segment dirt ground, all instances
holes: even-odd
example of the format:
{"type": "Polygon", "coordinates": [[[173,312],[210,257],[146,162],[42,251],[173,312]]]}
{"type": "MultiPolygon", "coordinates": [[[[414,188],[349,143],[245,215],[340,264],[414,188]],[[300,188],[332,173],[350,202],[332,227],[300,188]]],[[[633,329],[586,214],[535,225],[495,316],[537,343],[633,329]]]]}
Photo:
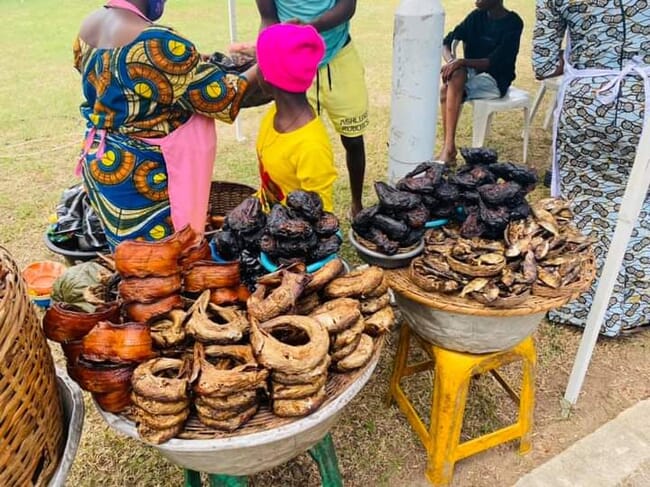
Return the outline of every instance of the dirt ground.
{"type": "MultiPolygon", "coordinates": [[[[638,401],[650,396],[650,329],[618,340],[600,339],[578,405],[568,419],[562,418],[561,401],[581,335],[578,329],[542,323],[535,337],[538,351],[537,386],[532,453],[520,457],[514,442],[461,461],[456,466],[453,485],[461,487],[504,486],[511,485],[524,474],[549,459],[638,401]]],[[[332,432],[344,481],[346,486],[428,486],[424,477],[427,454],[397,406],[386,407],[385,399],[398,333],[394,330],[374,375],[362,392],[347,408],[332,432]]],[[[88,401],[88,410],[82,443],[67,485],[137,486],[182,485],[182,472],[151,449],[113,433],[101,420],[88,401]]],[[[506,425],[515,415],[514,405],[491,377],[482,377],[472,382],[462,436],[464,440],[506,425]]],[[[318,486],[320,482],[317,470],[309,456],[305,454],[282,466],[251,478],[251,486],[318,486]]],[[[426,407],[430,402],[430,375],[424,373],[405,382],[405,388],[423,417],[427,417],[426,407]]],[[[520,374],[516,366],[505,371],[515,385],[520,374]]],[[[417,359],[418,351],[412,349],[413,357],[417,359]]]]}
{"type": "MultiPolygon", "coordinates": [[[[456,467],[453,485],[473,487],[503,485],[511,485],[523,475],[551,458],[640,400],[650,396],[650,334],[647,330],[632,337],[616,340],[601,339],[595,352],[580,399],[569,418],[563,418],[561,403],[581,335],[576,328],[561,328],[545,323],[537,334],[538,353],[537,388],[532,452],[524,456],[517,455],[517,443],[502,446],[459,462],[456,467]]],[[[425,485],[422,475],[426,460],[423,454],[418,454],[412,468],[418,470],[410,475],[393,477],[388,484],[425,485]]],[[[471,421],[481,421],[474,412],[469,411],[471,421]]],[[[504,401],[499,401],[496,406],[500,411],[504,406],[504,401]]],[[[477,406],[476,402],[469,407],[477,406]]]]}
{"type": "MultiPolygon", "coordinates": [[[[71,68],[71,43],[90,2],[78,0],[63,0],[59,9],[51,9],[52,2],[4,0],[3,45],[16,47],[18,55],[4,57],[6,64],[0,71],[0,147],[0,244],[8,248],[22,267],[33,260],[54,258],[41,243],[48,215],[53,214],[62,190],[78,181],[71,172],[78,155],[83,125],[77,112],[80,100],[78,74],[71,68]]],[[[532,453],[520,458],[513,443],[459,462],[455,468],[454,486],[511,486],[519,477],[568,447],[637,401],[650,396],[650,331],[645,331],[629,338],[599,341],[579,403],[569,419],[562,418],[560,403],[580,339],[580,330],[543,324],[536,335],[538,351],[537,389],[532,453]]],[[[393,332],[371,381],[344,412],[333,433],[345,486],[424,486],[426,452],[397,407],[385,407],[384,400],[394,356],[397,332],[393,332]]],[[[114,433],[99,416],[86,393],[86,414],[82,439],[67,485],[76,487],[179,486],[183,484],[182,470],[168,462],[152,448],[114,433]]],[[[374,0],[359,8],[353,23],[354,37],[364,63],[371,90],[370,128],[365,137],[368,162],[364,204],[375,204],[372,182],[385,179],[391,95],[391,36],[396,0],[374,0]]],[[[214,179],[254,184],[258,181],[254,139],[264,109],[250,109],[241,120],[247,142],[235,142],[233,129],[220,126],[218,163],[214,179]]],[[[228,44],[226,24],[216,24],[217,15],[227,16],[225,2],[196,0],[174,3],[164,21],[182,32],[191,33],[200,48],[211,49],[228,44]],[[197,10],[211,13],[199,17],[197,10]]],[[[491,378],[481,378],[472,385],[463,435],[465,439],[497,429],[513,417],[514,407],[491,378]]],[[[317,470],[308,455],[302,455],[290,463],[251,478],[252,486],[320,486],[317,470]]],[[[521,160],[521,112],[496,113],[487,145],[498,150],[502,160],[521,160]]],[[[509,7],[519,12],[526,23],[518,62],[516,86],[534,95],[538,88],[529,63],[535,3],[528,0],[508,0],[509,7]]],[[[541,175],[548,166],[551,132],[542,128],[543,115],[550,102],[548,95],[532,127],[528,163],[537,166],[541,175]]],[[[241,40],[252,39],[260,25],[253,1],[238,2],[241,40]]],[[[425,373],[407,382],[407,387],[422,414],[430,400],[431,382],[425,373]]],[[[341,177],[334,190],[338,215],[345,221],[350,198],[346,178],[341,177]]],[[[447,29],[464,18],[471,3],[446,1],[447,29]]],[[[459,126],[458,141],[461,146],[471,143],[471,110],[464,110],[459,126]]],[[[345,174],[345,160],[340,143],[333,145],[340,174],[345,174]]],[[[62,366],[61,355],[55,344],[55,355],[62,366]]],[[[517,376],[515,367],[508,375],[517,376]]]]}

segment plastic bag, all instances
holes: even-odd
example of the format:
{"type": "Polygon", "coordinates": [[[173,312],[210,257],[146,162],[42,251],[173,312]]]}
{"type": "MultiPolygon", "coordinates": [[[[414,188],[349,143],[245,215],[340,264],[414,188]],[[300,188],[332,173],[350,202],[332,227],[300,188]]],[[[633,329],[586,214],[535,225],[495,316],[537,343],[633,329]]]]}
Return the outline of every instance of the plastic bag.
{"type": "MultiPolygon", "coordinates": [[[[208,59],[209,63],[217,65],[224,71],[241,73],[253,66],[256,62],[255,58],[239,53],[228,55],[218,52],[214,52],[208,59]]],[[[261,88],[261,84],[249,84],[240,105],[243,108],[253,107],[265,105],[273,100],[272,96],[261,88]]]]}
{"type": "Polygon", "coordinates": [[[80,250],[98,250],[107,248],[107,241],[99,219],[92,207],[88,196],[82,185],[78,184],[69,188],[64,191],[56,208],[57,221],[48,230],[49,237],[54,242],[63,242],[76,239],[76,247],[80,250]]]}
{"type": "Polygon", "coordinates": [[[68,268],[63,275],[54,282],[51,297],[53,301],[60,302],[73,305],[85,312],[91,313],[95,311],[96,306],[88,302],[85,291],[90,288],[101,284],[113,274],[110,271],[101,265],[95,262],[86,262],[68,268]]]}

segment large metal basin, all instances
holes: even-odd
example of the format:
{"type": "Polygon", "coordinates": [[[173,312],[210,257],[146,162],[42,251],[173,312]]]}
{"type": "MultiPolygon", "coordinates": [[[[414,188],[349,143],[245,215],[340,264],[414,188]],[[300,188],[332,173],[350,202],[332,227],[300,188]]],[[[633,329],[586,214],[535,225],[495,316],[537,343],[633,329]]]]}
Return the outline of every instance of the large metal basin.
{"type": "Polygon", "coordinates": [[[449,350],[479,354],[506,350],[517,344],[527,337],[534,333],[546,313],[541,312],[518,316],[476,316],[437,310],[410,299],[399,293],[395,293],[396,302],[408,324],[419,336],[428,341],[449,350]]]}
{"type": "Polygon", "coordinates": [[[47,487],[63,487],[75,458],[82,433],[84,417],[84,405],[82,393],[80,387],[63,371],[57,369],[57,384],[62,403],[64,416],[65,430],[65,443],[63,455],[55,472],[47,487]]]}
{"type": "MultiPolygon", "coordinates": [[[[367,382],[375,369],[380,353],[376,353],[359,378],[313,414],[288,424],[260,432],[224,438],[205,440],[191,440],[173,439],[161,445],[153,445],[164,457],[183,468],[201,472],[241,476],[250,475],[267,470],[287,462],[312,447],[324,437],[336,422],[343,409],[359,392],[367,382]]],[[[141,441],[133,422],[97,408],[101,415],[112,428],[130,437],[141,441]]]]}

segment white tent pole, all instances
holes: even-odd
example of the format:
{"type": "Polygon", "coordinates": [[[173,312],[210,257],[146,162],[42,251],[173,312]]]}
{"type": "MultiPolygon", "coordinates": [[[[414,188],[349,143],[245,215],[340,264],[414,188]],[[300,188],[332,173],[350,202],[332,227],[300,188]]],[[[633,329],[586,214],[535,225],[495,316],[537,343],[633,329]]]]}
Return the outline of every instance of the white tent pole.
{"type": "Polygon", "coordinates": [[[589,315],[580,345],[576,357],[564,397],[567,402],[572,405],[576,403],[582,387],[609,301],[633,229],[646,197],[650,183],[650,124],[644,124],[635,159],[620,207],[618,220],[589,315]]]}
{"type": "MultiPolygon", "coordinates": [[[[237,40],[237,34],[236,11],[236,0],[228,0],[229,25],[230,35],[230,42],[234,44],[237,40]]],[[[240,121],[241,117],[241,114],[237,116],[237,117],[234,123],[235,129],[235,136],[237,141],[240,142],[244,141],[245,139],[241,132],[241,125],[240,121]]]]}
{"type": "Polygon", "coordinates": [[[394,23],[391,110],[388,175],[388,181],[392,183],[411,170],[413,166],[432,159],[435,145],[443,35],[444,31],[444,12],[440,0],[402,0],[396,10],[394,23]]]}

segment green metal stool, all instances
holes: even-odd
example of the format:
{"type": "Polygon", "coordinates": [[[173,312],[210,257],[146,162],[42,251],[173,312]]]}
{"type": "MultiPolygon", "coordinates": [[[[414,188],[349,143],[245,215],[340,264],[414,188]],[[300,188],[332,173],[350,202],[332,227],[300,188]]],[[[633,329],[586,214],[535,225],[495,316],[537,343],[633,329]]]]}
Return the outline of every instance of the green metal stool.
{"type": "MultiPolygon", "coordinates": [[[[321,485],[324,487],[342,487],[343,484],[338,465],[336,453],[332,439],[329,432],[324,438],[308,451],[313,460],[317,463],[321,479],[321,485]]],[[[208,474],[209,483],[210,487],[247,487],[249,479],[245,476],[234,476],[218,474],[208,474]]],[[[185,487],[202,487],[200,473],[192,470],[185,470],[185,487]]]]}

